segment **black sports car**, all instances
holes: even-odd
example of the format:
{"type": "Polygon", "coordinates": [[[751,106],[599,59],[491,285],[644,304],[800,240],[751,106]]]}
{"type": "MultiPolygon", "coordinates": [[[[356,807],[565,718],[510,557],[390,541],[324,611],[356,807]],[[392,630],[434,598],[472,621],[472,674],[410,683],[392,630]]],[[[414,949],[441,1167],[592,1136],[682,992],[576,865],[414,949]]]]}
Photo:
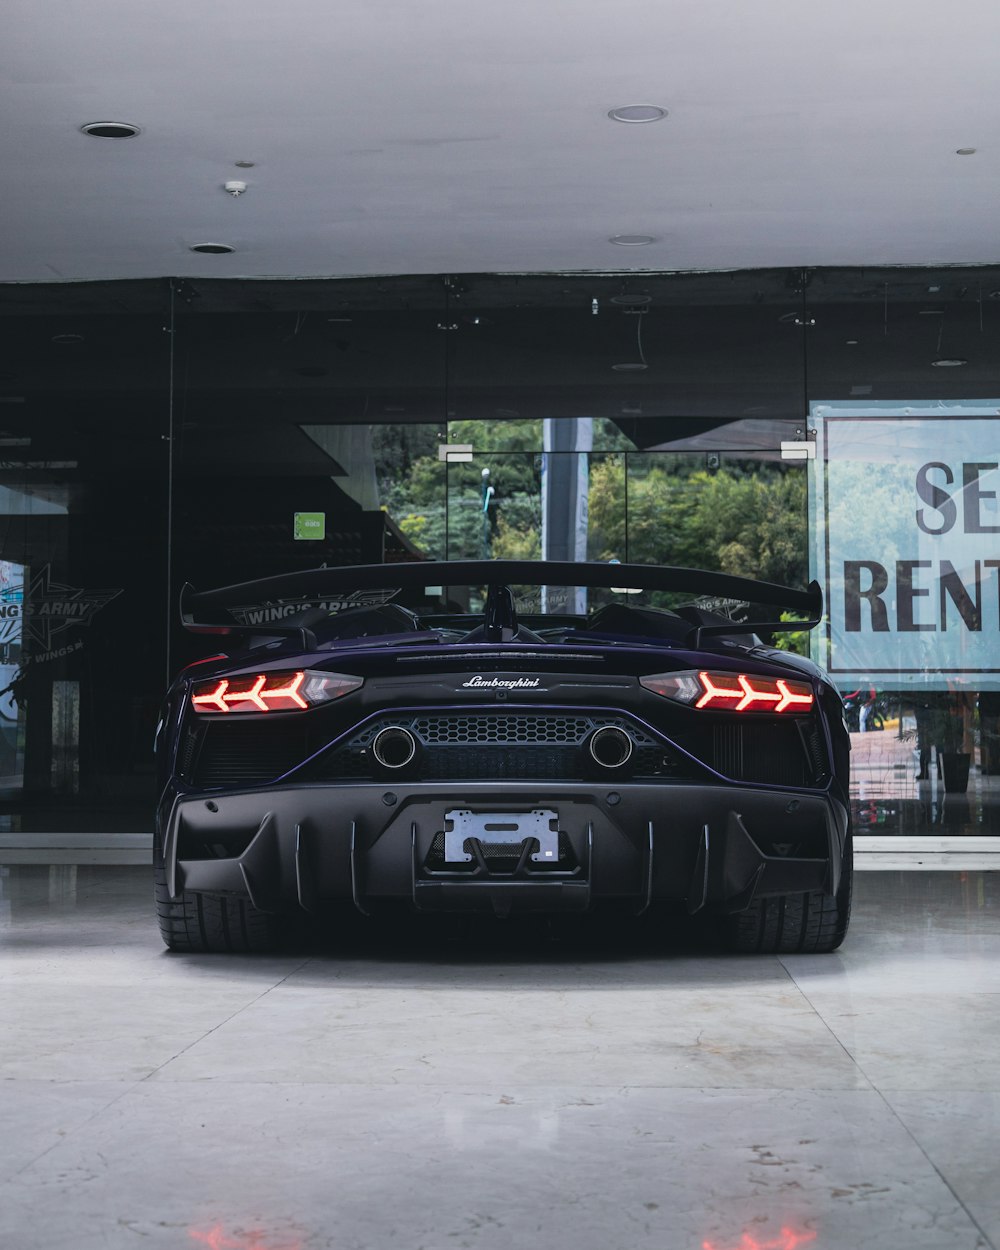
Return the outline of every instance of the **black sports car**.
{"type": "Polygon", "coordinates": [[[156,901],[163,939],[175,951],[256,950],[273,946],[290,914],[344,908],[372,912],[401,901],[420,912],[556,913],[611,906],[638,913],[657,903],[717,914],[733,949],[758,952],[831,951],[842,942],[849,920],[852,866],[848,805],[849,746],[839,693],[810,660],[762,644],[757,633],[804,627],[777,621],[781,607],[805,614],[814,625],[822,612],[819,586],[798,591],[717,573],[620,564],[477,561],[318,569],[197,593],[185,586],[180,609],[187,629],[220,635],[227,651],[187,667],[170,688],[156,738],[162,788],[155,840],[156,901]],[[567,612],[563,587],[590,588],[591,612],[567,612]],[[758,619],[737,623],[714,608],[729,599],[743,600],[758,619]],[[635,588],[678,607],[635,606],[635,588]],[[679,602],[678,591],[700,595],[702,604],[679,602]]]}

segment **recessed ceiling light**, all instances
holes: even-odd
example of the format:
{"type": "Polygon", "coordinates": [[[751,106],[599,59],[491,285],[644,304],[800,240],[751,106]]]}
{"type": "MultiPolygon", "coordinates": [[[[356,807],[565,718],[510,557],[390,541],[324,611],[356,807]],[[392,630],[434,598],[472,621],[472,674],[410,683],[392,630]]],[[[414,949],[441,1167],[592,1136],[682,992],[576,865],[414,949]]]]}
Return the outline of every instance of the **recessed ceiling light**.
{"type": "Polygon", "coordinates": [[[204,254],[224,254],[231,253],[235,250],[232,246],[219,243],[200,243],[202,244],[191,245],[190,250],[204,254]]]}
{"type": "Polygon", "coordinates": [[[850,346],[856,346],[859,344],[859,340],[855,339],[849,339],[845,341],[845,345],[850,346]]]}
{"type": "Polygon", "coordinates": [[[235,167],[240,168],[251,168],[255,167],[255,161],[239,160],[234,162],[235,167]]]}
{"type": "Polygon", "coordinates": [[[608,117],[613,120],[625,123],[647,123],[662,120],[668,115],[667,110],[656,105],[642,105],[624,106],[613,109],[608,112],[608,117]]]}
{"type": "Polygon", "coordinates": [[[610,297],[610,302],[613,304],[626,307],[647,305],[652,302],[652,296],[643,294],[635,295],[622,294],[610,297]]]}
{"type": "Polygon", "coordinates": [[[971,155],[976,153],[977,149],[973,147],[966,148],[961,148],[956,150],[956,154],[960,155],[965,156],[971,155]]]}
{"type": "Polygon", "coordinates": [[[51,341],[56,344],[63,345],[70,345],[85,342],[83,334],[67,332],[57,334],[52,337],[51,341]]]}
{"type": "Polygon", "coordinates": [[[636,372],[645,371],[648,367],[645,363],[637,362],[627,362],[615,364],[611,366],[614,371],[625,372],[636,372]]]}
{"type": "Polygon", "coordinates": [[[140,127],[129,123],[110,121],[100,121],[83,125],[80,129],[84,133],[91,136],[118,139],[132,137],[140,133],[140,127]]]}
{"type": "Polygon", "coordinates": [[[633,247],[644,246],[652,243],[656,241],[654,236],[635,234],[636,235],[624,234],[609,237],[609,242],[618,246],[633,247]]]}
{"type": "Polygon", "coordinates": [[[931,362],[932,367],[950,368],[963,366],[968,363],[968,359],[956,358],[941,358],[931,362]]]}
{"type": "Polygon", "coordinates": [[[944,310],[942,309],[928,308],[930,309],[922,309],[918,310],[918,315],[925,316],[944,316],[944,310]]]}

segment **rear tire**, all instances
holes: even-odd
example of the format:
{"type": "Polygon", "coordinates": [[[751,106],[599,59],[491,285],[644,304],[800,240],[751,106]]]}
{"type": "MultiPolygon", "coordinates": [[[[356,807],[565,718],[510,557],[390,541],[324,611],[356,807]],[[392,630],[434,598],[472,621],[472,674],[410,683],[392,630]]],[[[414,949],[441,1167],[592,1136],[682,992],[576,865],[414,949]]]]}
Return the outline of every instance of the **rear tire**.
{"type": "Polygon", "coordinates": [[[840,883],[836,896],[820,892],[808,892],[763,898],[755,901],[744,911],[726,918],[726,936],[731,950],[744,953],[827,953],[836,950],[843,941],[849,926],[853,885],[853,846],[851,834],[847,834],[840,883]]]}
{"type": "Polygon", "coordinates": [[[166,870],[158,855],[154,860],[154,896],[160,931],[165,945],[171,951],[197,953],[217,952],[230,953],[268,952],[277,949],[281,943],[283,928],[280,917],[263,912],[247,900],[232,896],[207,895],[182,890],[176,899],[171,898],[167,887],[166,870]]]}

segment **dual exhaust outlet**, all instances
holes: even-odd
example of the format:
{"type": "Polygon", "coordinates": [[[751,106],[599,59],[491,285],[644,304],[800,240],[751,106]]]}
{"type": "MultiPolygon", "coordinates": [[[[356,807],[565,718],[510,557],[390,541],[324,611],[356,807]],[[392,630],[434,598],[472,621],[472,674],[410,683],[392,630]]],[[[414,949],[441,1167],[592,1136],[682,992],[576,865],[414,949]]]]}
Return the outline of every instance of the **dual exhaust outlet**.
{"type": "Polygon", "coordinates": [[[614,770],[624,767],[632,757],[635,745],[629,734],[617,726],[605,726],[596,730],[590,737],[587,744],[591,759],[601,770],[614,770]]]}
{"type": "MultiPolygon", "coordinates": [[[[592,761],[601,771],[612,771],[624,767],[632,757],[635,745],[629,734],[617,726],[604,726],[593,732],[587,741],[587,750],[592,761]]],[[[377,733],[371,743],[371,754],[382,769],[389,771],[404,769],[414,761],[418,747],[417,740],[409,730],[401,726],[387,726],[377,733]]]]}
{"type": "Polygon", "coordinates": [[[417,743],[413,734],[406,728],[399,726],[389,726],[380,730],[372,741],[371,750],[376,761],[385,770],[396,770],[405,768],[414,760],[417,750],[417,743]]]}

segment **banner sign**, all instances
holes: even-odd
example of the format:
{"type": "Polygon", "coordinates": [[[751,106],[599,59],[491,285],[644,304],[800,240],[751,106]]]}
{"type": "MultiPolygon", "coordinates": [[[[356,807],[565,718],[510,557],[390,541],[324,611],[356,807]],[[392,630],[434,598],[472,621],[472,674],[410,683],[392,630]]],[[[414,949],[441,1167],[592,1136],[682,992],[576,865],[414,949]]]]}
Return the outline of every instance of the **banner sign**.
{"type": "Polygon", "coordinates": [[[834,415],[832,403],[814,413],[819,455],[811,464],[810,519],[812,573],[823,587],[827,619],[814,633],[814,656],[844,689],[866,681],[883,688],[1000,690],[1000,418],[954,414],[944,418],[903,415],[834,415]]]}

